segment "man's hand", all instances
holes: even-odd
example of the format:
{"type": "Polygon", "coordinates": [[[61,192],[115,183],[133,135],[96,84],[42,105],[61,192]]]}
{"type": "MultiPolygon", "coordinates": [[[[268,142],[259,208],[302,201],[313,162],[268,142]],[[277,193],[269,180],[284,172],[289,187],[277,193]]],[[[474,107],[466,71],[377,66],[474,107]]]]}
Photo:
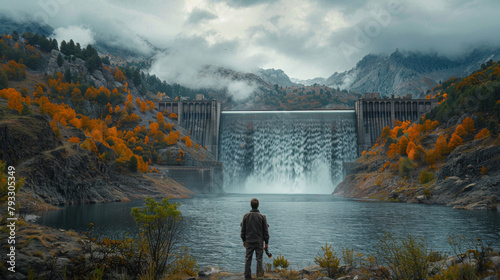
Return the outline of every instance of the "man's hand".
{"type": "Polygon", "coordinates": [[[243,247],[247,248],[246,247],[246,242],[243,242],[243,247]]]}
{"type": "Polygon", "coordinates": [[[268,244],[265,244],[265,246],[264,250],[267,250],[268,248],[268,244]]]}

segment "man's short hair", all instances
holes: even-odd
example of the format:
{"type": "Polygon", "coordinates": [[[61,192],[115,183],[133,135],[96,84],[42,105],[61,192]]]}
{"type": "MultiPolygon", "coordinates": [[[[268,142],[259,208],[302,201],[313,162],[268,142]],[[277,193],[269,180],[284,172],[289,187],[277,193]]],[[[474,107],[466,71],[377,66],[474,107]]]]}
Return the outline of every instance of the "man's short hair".
{"type": "Polygon", "coordinates": [[[251,205],[252,209],[257,209],[259,207],[259,203],[258,199],[254,198],[251,200],[251,205]]]}

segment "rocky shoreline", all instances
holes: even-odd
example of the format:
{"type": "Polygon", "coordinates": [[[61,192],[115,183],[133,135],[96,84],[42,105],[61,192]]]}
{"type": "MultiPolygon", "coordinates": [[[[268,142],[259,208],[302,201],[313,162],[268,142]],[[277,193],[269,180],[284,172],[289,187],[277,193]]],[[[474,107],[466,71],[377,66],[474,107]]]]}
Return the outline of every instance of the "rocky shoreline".
{"type": "Polygon", "coordinates": [[[484,139],[470,142],[457,148],[446,158],[446,162],[436,166],[435,178],[428,183],[422,184],[416,179],[409,178],[405,179],[390,171],[379,171],[387,160],[379,156],[374,156],[368,160],[360,158],[356,161],[353,173],[348,175],[334,190],[333,195],[352,198],[375,199],[397,202],[432,204],[446,205],[458,209],[496,211],[500,206],[500,167],[497,163],[500,158],[500,146],[496,145],[496,139],[484,139]],[[486,175],[481,171],[484,166],[488,166],[486,175]]]}
{"type": "MultiPolygon", "coordinates": [[[[0,279],[28,279],[30,275],[35,275],[37,279],[59,277],[71,272],[74,267],[73,261],[82,256],[82,247],[80,242],[84,237],[76,232],[36,225],[21,220],[18,225],[16,248],[16,273],[12,273],[6,270],[5,266],[0,267],[0,279]]],[[[297,271],[293,270],[272,270],[268,267],[264,279],[290,279],[327,280],[331,279],[344,280],[356,280],[367,279],[366,274],[376,275],[381,268],[354,265],[354,266],[343,265],[339,266],[336,278],[328,278],[326,269],[316,265],[312,265],[297,271]]],[[[481,264],[470,254],[464,257],[453,256],[430,262],[427,266],[428,275],[436,275],[453,266],[469,266],[475,269],[481,264]]],[[[214,266],[207,266],[199,271],[196,277],[185,276],[181,279],[222,280],[244,279],[242,272],[231,273],[226,269],[214,266]]],[[[491,252],[484,258],[489,265],[486,272],[490,276],[477,279],[490,280],[497,280],[500,273],[500,252],[491,252]]],[[[0,238],[5,241],[7,232],[0,232],[0,238]]],[[[383,279],[381,276],[371,279],[383,279]]]]}

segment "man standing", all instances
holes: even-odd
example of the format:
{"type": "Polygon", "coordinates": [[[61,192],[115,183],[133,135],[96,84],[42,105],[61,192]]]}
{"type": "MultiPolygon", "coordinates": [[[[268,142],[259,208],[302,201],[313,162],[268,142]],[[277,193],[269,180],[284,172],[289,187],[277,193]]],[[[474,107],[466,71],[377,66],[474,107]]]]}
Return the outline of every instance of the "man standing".
{"type": "Polygon", "coordinates": [[[244,215],[241,225],[241,237],[243,242],[243,246],[246,248],[245,267],[245,279],[251,279],[251,265],[253,253],[255,250],[257,265],[257,277],[263,277],[264,273],[262,259],[264,249],[268,249],[269,236],[267,220],[265,216],[261,214],[259,210],[258,211],[259,202],[255,197],[251,201],[252,210],[244,215]],[[262,246],[265,241],[265,247],[262,246]]]}

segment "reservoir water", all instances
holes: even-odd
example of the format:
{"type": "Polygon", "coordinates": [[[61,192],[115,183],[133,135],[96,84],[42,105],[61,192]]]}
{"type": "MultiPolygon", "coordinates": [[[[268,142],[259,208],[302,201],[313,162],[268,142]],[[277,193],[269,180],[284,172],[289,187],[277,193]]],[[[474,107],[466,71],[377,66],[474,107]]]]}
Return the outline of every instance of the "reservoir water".
{"type": "MultiPolygon", "coordinates": [[[[213,265],[224,267],[237,273],[244,270],[244,250],[240,237],[240,223],[243,215],[250,210],[250,200],[254,197],[260,199],[260,211],[267,216],[270,227],[270,251],[276,257],[280,252],[289,260],[292,268],[297,269],[314,264],[314,258],[321,250],[321,246],[328,242],[340,254],[342,248],[347,248],[367,254],[374,251],[378,238],[386,231],[397,237],[403,237],[409,234],[425,238],[430,249],[442,251],[450,251],[446,239],[451,235],[463,235],[473,240],[477,237],[481,237],[491,242],[496,249],[500,249],[500,214],[496,212],[458,210],[443,206],[380,202],[376,201],[360,201],[340,198],[329,195],[303,194],[227,194],[223,195],[196,196],[192,199],[174,200],[181,203],[180,209],[186,222],[181,244],[190,248],[193,255],[197,257],[200,266],[213,265]]],[[[97,230],[109,236],[117,236],[129,232],[134,232],[135,226],[130,213],[131,207],[144,205],[144,200],[128,202],[69,206],[62,209],[42,213],[38,223],[57,228],[72,229],[81,232],[86,230],[89,223],[94,223],[97,230]]],[[[266,257],[264,261],[268,263],[272,261],[266,257]]]]}

